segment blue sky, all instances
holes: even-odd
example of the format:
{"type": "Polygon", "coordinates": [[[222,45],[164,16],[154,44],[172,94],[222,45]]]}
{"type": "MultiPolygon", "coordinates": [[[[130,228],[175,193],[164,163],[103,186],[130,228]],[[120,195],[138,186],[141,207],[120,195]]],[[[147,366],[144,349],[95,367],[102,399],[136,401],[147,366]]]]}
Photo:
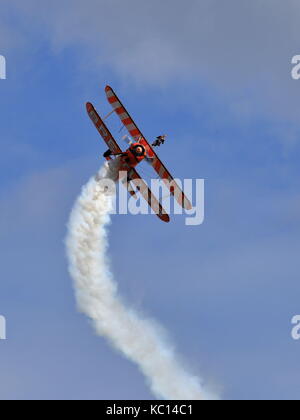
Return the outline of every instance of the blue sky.
{"type": "MultiPolygon", "coordinates": [[[[71,207],[83,184],[100,167],[105,147],[85,112],[85,101],[92,101],[103,116],[110,110],[103,89],[109,83],[121,98],[149,140],[161,133],[168,132],[168,141],[159,153],[172,173],[180,178],[205,178],[205,222],[201,226],[187,227],[180,215],[167,225],[152,216],[113,216],[110,231],[110,255],[113,271],[122,293],[132,305],[160,322],[167,330],[179,353],[193,372],[200,375],[226,399],[299,399],[299,343],[291,339],[291,318],[300,312],[299,260],[300,230],[299,134],[300,82],[291,79],[291,57],[299,52],[297,26],[300,8],[296,1],[253,1],[247,5],[237,0],[189,1],[142,2],[138,1],[52,1],[51,7],[34,0],[2,2],[0,23],[0,53],[7,59],[7,80],[0,80],[1,131],[0,180],[0,245],[1,257],[0,314],[6,316],[8,340],[0,342],[0,399],[135,399],[152,398],[143,377],[134,366],[95,335],[87,319],[77,312],[64,249],[66,225],[71,207]]],[[[116,135],[119,125],[113,118],[110,126],[116,135]]]]}

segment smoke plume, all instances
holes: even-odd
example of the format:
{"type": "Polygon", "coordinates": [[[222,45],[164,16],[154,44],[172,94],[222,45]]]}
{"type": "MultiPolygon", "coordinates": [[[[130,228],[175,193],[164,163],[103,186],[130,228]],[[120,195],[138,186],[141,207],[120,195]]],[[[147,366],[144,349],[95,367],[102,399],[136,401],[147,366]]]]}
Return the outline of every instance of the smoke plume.
{"type": "Polygon", "coordinates": [[[114,177],[111,168],[106,164],[84,187],[72,211],[68,227],[67,246],[67,252],[69,260],[69,270],[74,281],[76,296],[79,309],[91,319],[98,334],[105,337],[114,347],[123,353],[127,358],[136,363],[141,371],[145,376],[153,393],[157,398],[170,399],[214,399],[214,397],[204,390],[198,377],[191,375],[178,361],[172,347],[165,338],[160,327],[153,322],[143,317],[124,303],[118,292],[117,286],[110,271],[106,250],[108,246],[107,227],[110,222],[109,214],[113,205],[112,195],[108,193],[101,180],[114,177]]]}

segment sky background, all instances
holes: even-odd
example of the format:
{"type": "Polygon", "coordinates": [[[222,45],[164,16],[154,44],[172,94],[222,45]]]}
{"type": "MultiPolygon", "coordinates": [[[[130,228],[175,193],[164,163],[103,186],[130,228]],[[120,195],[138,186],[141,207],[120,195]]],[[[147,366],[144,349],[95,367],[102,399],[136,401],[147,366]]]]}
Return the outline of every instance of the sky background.
{"type": "MultiPolygon", "coordinates": [[[[158,151],[170,171],[179,178],[205,178],[205,220],[202,226],[185,226],[183,215],[174,217],[170,224],[163,224],[154,216],[113,215],[110,230],[110,255],[112,270],[121,292],[131,305],[163,325],[187,366],[225,399],[300,399],[300,343],[291,339],[291,318],[300,312],[299,252],[300,214],[300,123],[300,82],[291,78],[291,58],[299,52],[299,34],[300,6],[298,1],[184,0],[145,1],[131,0],[16,1],[0,0],[0,53],[7,59],[7,80],[0,80],[1,153],[0,158],[0,253],[1,257],[0,312],[7,320],[7,341],[0,341],[0,399],[153,399],[137,368],[95,334],[87,318],[77,312],[71,281],[67,271],[64,243],[69,212],[82,186],[101,165],[104,144],[86,114],[85,101],[92,101],[103,116],[111,110],[103,92],[105,85],[110,83],[149,140],[162,133],[168,133],[168,142],[158,151]]],[[[119,125],[112,118],[111,127],[117,139],[119,125]]]]}

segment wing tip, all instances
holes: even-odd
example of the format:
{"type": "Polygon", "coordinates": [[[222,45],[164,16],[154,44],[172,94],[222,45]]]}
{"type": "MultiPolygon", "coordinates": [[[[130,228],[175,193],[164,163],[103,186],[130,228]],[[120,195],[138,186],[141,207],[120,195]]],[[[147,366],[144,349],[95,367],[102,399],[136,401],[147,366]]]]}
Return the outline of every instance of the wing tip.
{"type": "Polygon", "coordinates": [[[93,107],[93,106],[89,101],[88,103],[87,101],[86,106],[87,111],[91,110],[93,107]]]}
{"type": "Polygon", "coordinates": [[[193,209],[192,205],[189,201],[184,203],[184,208],[187,210],[192,210],[193,209]]]}
{"type": "Polygon", "coordinates": [[[170,221],[170,218],[168,214],[161,214],[163,215],[158,215],[161,220],[167,223],[171,222],[170,221]]]}

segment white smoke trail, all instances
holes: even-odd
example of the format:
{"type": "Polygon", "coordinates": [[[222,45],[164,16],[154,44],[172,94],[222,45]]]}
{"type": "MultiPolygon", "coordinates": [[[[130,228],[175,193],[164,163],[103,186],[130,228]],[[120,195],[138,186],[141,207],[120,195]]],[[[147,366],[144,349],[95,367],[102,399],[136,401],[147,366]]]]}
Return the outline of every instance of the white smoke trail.
{"type": "Polygon", "coordinates": [[[112,208],[112,196],[107,194],[103,186],[99,181],[105,177],[112,176],[109,168],[107,164],[98,175],[90,180],[84,188],[73,209],[71,214],[67,239],[67,249],[69,260],[69,269],[74,281],[77,300],[80,310],[92,319],[97,333],[105,337],[128,358],[137,364],[149,382],[152,391],[156,397],[166,399],[216,399],[204,390],[198,378],[187,373],[177,360],[173,350],[163,337],[159,327],[152,322],[142,317],[124,304],[117,291],[117,286],[110,272],[106,254],[107,244],[107,234],[106,227],[110,221],[109,213],[112,208]]]}

